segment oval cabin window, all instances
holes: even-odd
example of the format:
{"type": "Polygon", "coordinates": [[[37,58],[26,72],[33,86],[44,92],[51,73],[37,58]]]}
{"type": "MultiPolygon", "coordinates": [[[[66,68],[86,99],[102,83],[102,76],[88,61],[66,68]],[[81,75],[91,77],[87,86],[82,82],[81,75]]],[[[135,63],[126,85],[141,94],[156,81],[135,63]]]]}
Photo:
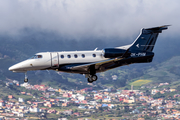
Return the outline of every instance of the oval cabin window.
{"type": "Polygon", "coordinates": [[[61,55],[62,60],[64,57],[64,55],[61,55]]]}
{"type": "Polygon", "coordinates": [[[71,58],[71,55],[67,55],[68,58],[71,58]]]}
{"type": "Polygon", "coordinates": [[[96,57],[96,54],[91,55],[94,57],[96,57]]]}
{"type": "Polygon", "coordinates": [[[76,54],[73,56],[76,58],[79,56],[76,54]]]}
{"type": "Polygon", "coordinates": [[[85,58],[85,56],[86,55],[82,54],[82,58],[85,58]]]}

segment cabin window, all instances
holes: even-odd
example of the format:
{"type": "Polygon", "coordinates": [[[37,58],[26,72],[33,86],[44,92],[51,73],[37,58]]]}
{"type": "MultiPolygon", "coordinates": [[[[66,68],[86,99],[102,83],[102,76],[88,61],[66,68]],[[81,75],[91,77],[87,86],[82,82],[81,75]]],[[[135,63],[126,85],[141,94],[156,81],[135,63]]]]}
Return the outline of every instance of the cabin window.
{"type": "Polygon", "coordinates": [[[96,54],[92,54],[93,57],[96,57],[96,54]]]}
{"type": "Polygon", "coordinates": [[[61,55],[62,60],[64,57],[64,55],[61,55]]]}
{"type": "Polygon", "coordinates": [[[42,58],[42,55],[37,55],[37,58],[42,58]]]}
{"type": "Polygon", "coordinates": [[[39,59],[43,57],[42,55],[35,55],[30,58],[31,59],[39,59]]]}
{"type": "Polygon", "coordinates": [[[36,55],[35,55],[30,58],[30,59],[34,59],[36,55]]]}
{"type": "Polygon", "coordinates": [[[68,58],[71,58],[71,55],[67,55],[68,58]]]}
{"type": "Polygon", "coordinates": [[[85,58],[85,56],[86,55],[82,54],[82,58],[85,58]]]}
{"type": "Polygon", "coordinates": [[[76,58],[79,56],[76,54],[73,56],[76,58]]]}

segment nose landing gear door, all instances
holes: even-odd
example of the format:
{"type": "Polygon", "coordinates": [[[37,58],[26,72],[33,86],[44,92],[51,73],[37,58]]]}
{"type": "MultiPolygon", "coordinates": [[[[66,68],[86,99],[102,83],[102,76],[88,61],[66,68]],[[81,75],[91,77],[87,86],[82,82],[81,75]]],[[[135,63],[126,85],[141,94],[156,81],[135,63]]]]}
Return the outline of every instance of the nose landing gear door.
{"type": "Polygon", "coordinates": [[[55,53],[50,53],[51,57],[51,67],[54,68],[58,68],[59,66],[59,57],[58,53],[57,53],[53,52],[55,53]]]}

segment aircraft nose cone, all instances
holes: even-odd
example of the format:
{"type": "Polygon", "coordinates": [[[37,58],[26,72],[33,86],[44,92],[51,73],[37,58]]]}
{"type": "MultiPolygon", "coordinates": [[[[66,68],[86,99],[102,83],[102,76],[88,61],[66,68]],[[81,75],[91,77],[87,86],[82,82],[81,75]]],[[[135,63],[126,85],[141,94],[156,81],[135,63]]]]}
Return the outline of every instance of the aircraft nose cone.
{"type": "Polygon", "coordinates": [[[9,66],[9,71],[15,71],[19,69],[20,67],[20,66],[16,64],[17,65],[14,65],[10,67],[9,66]]]}
{"type": "Polygon", "coordinates": [[[20,62],[19,64],[16,64],[8,68],[10,69],[7,70],[15,72],[25,71],[21,69],[23,68],[23,66],[20,62]]]}
{"type": "Polygon", "coordinates": [[[9,71],[13,71],[13,66],[10,66],[12,67],[9,67],[8,71],[9,69],[9,71]]]}
{"type": "Polygon", "coordinates": [[[8,68],[9,71],[16,72],[26,72],[27,71],[29,66],[30,66],[28,61],[26,60],[27,61],[23,61],[12,66],[8,68]]]}

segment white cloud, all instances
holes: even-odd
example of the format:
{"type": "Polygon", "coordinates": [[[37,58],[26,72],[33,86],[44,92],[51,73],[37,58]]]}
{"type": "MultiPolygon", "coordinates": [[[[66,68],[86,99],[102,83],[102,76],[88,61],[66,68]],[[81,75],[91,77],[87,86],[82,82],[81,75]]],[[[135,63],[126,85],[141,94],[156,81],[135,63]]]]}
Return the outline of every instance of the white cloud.
{"type": "Polygon", "coordinates": [[[0,0],[0,33],[15,34],[20,30],[26,27],[57,32],[62,35],[66,37],[73,38],[77,39],[85,37],[115,37],[122,38],[138,34],[141,27],[152,27],[160,25],[169,24],[173,25],[166,34],[169,35],[175,35],[179,34],[179,30],[180,24],[179,25],[180,15],[179,13],[180,9],[179,5],[180,1],[178,0],[0,0]]]}

